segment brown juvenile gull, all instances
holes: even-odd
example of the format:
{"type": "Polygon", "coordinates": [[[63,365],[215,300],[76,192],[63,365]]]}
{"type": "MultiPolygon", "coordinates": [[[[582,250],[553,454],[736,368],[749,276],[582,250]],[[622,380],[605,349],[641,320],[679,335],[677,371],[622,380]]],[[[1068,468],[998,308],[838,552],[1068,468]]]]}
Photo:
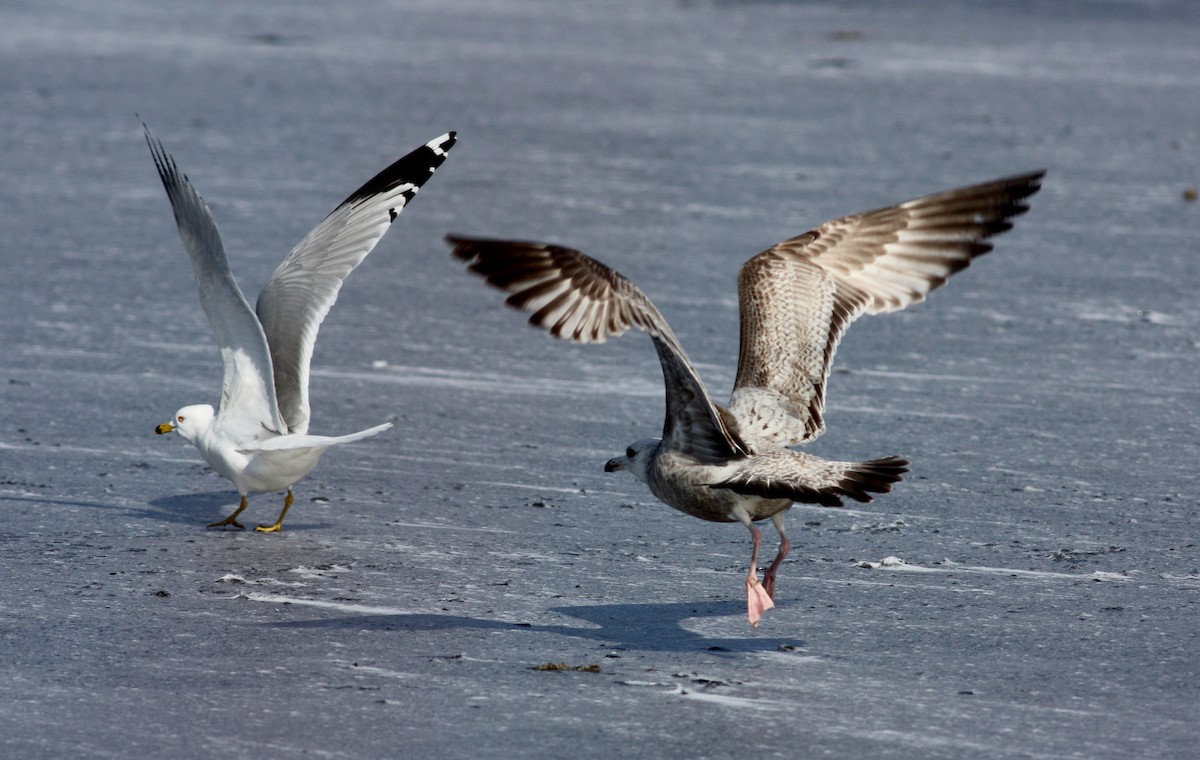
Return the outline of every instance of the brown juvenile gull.
{"type": "Polygon", "coordinates": [[[143,125],[148,146],[172,206],[179,233],[192,263],[203,308],[214,332],[224,366],[223,387],[219,411],[206,404],[182,407],[170,421],[155,428],[158,435],[174,431],[199,449],[208,464],[235,484],[241,496],[240,507],[225,519],[208,525],[243,527],[236,519],[248,506],[248,493],[288,491],[276,523],[256,527],[261,532],[278,532],[293,501],[291,486],[308,474],[328,447],[373,436],[391,427],[390,422],[347,435],[334,437],[309,435],[309,369],[318,328],[335,301],[344,278],[368,255],[404,207],[443,162],[456,139],[453,132],[440,136],[392,164],[349,196],[293,249],[272,275],[252,310],[231,272],[218,230],[209,208],[156,138],[143,125]]]}
{"type": "Polygon", "coordinates": [[[739,271],[741,338],[738,369],[730,403],[724,407],[713,401],[668,323],[646,295],[624,276],[579,251],[551,244],[447,236],[455,255],[493,286],[510,293],[507,304],[534,314],[529,321],[555,337],[578,343],[600,343],[635,326],[651,335],[664,374],[666,409],[662,438],[637,441],[605,465],[605,471],[628,469],[666,504],[701,519],[745,524],[754,538],[747,583],[748,615],[753,626],[773,603],[776,573],[790,549],[783,516],[794,502],[840,507],[844,497],[865,503],[900,480],[909,462],[896,456],[861,462],[829,461],[788,447],[814,440],[824,431],[825,388],[839,339],[858,316],[899,310],[919,301],[993,246],[984,240],[1012,228],[1009,220],[1029,209],[1023,202],[1040,188],[1040,171],[922,197],[897,205],[833,220],[754,256],[739,271]],[[781,536],[778,552],[759,585],[757,570],[762,535],[753,522],[770,518],[781,536]]]}

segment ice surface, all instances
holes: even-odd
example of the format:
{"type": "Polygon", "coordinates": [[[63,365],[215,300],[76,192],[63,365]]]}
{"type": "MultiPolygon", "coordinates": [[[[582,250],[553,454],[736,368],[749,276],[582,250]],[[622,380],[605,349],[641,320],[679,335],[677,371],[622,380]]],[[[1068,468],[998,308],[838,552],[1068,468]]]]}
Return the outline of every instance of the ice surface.
{"type": "MultiPolygon", "coordinates": [[[[1184,758],[1200,744],[1197,471],[1200,449],[1200,206],[1182,195],[1200,182],[1200,6],[1187,0],[796,2],[413,2],[205,4],[53,0],[0,5],[0,691],[0,755],[7,757],[564,757],[1184,758]],[[919,308],[857,323],[843,342],[829,391],[828,432],[812,450],[835,459],[904,454],[914,471],[893,493],[850,511],[795,507],[775,608],[755,631],[744,623],[745,529],[699,522],[656,503],[633,478],[605,476],[602,463],[661,425],[659,369],[648,340],[635,334],[592,348],[549,342],[449,259],[444,232],[546,239],[581,247],[635,279],[663,310],[718,399],[728,393],[737,354],[736,268],[753,253],[831,217],[1041,166],[1050,170],[1042,193],[996,249],[919,308]],[[285,252],[360,181],[430,136],[455,128],[461,143],[367,262],[347,282],[317,344],[312,385],[316,427],[349,431],[392,418],[386,437],[331,453],[303,483],[283,534],[205,532],[238,498],[185,443],[151,434],[163,416],[218,389],[222,369],[135,114],[152,124],[211,203],[242,287],[256,293],[285,252]],[[601,672],[531,670],[549,662],[601,672]],[[905,565],[865,569],[892,556],[905,565]]],[[[276,498],[252,499],[251,521],[275,516],[276,498]]]]}

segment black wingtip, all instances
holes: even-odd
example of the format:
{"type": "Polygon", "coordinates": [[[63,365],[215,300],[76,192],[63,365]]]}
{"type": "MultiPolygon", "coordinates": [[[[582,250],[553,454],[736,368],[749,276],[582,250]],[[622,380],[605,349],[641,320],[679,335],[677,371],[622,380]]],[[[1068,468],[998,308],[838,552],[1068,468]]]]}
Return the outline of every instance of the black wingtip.
{"type": "Polygon", "coordinates": [[[172,197],[173,187],[179,183],[182,177],[183,182],[187,181],[187,176],[180,174],[173,158],[165,149],[160,140],[154,136],[145,122],[141,121],[145,139],[161,181],[169,196],[172,197]]]}
{"type": "Polygon", "coordinates": [[[451,255],[456,258],[463,261],[470,261],[475,258],[479,250],[477,246],[481,243],[488,242],[483,239],[469,237],[453,233],[449,233],[444,236],[444,241],[451,246],[451,255]]]}
{"type": "Polygon", "coordinates": [[[1016,175],[1009,180],[1014,188],[1019,187],[1021,188],[1019,192],[1014,193],[1014,200],[1022,200],[1035,194],[1040,190],[1047,171],[1046,169],[1040,169],[1020,175],[1016,175]]]}
{"type": "Polygon", "coordinates": [[[457,142],[456,132],[451,131],[410,152],[387,167],[351,194],[343,203],[357,203],[388,192],[398,187],[406,185],[412,186],[403,194],[406,204],[443,163],[448,152],[457,142]]]}
{"type": "Polygon", "coordinates": [[[891,456],[880,459],[860,462],[847,469],[837,487],[842,494],[863,503],[872,501],[871,493],[887,493],[891,491],[892,485],[902,480],[904,474],[908,472],[909,461],[898,456],[891,456]]]}
{"type": "Polygon", "coordinates": [[[487,260],[506,267],[511,265],[504,255],[511,254],[515,262],[521,253],[533,250],[544,251],[552,249],[551,245],[537,242],[485,237],[471,237],[455,233],[449,233],[444,236],[444,240],[452,249],[450,254],[459,260],[478,263],[487,260]]]}
{"type": "MultiPolygon", "coordinates": [[[[1045,168],[1021,174],[1015,175],[988,183],[1000,189],[1003,198],[1009,205],[1009,213],[1005,218],[1011,218],[1027,212],[1029,207],[1024,201],[1039,192],[1046,173],[1045,168]]],[[[1011,223],[1006,227],[987,231],[987,237],[1004,232],[1011,228],[1011,223]]]]}
{"type": "Polygon", "coordinates": [[[144,138],[153,153],[155,146],[156,140],[146,122],[139,117],[139,121],[143,129],[144,138]]]}

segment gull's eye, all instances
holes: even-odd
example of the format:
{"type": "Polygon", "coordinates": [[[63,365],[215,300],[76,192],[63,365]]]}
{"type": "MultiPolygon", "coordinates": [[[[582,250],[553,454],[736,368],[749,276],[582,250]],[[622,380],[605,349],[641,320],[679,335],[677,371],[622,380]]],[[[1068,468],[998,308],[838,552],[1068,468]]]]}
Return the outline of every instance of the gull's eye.
{"type": "Polygon", "coordinates": [[[177,416],[177,421],[181,423],[184,422],[185,418],[184,416],[180,415],[181,416],[177,416]]]}
{"type": "Polygon", "coordinates": [[[635,458],[637,453],[631,446],[626,449],[626,456],[631,459],[635,458]]]}

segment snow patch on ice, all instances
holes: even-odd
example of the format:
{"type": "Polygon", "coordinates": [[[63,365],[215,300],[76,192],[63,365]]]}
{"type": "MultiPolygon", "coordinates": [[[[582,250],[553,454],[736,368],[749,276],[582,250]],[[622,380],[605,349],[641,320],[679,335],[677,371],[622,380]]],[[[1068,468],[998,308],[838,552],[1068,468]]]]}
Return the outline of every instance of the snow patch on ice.
{"type": "Polygon", "coordinates": [[[1200,588],[1200,575],[1195,574],[1183,575],[1177,575],[1165,573],[1160,575],[1162,579],[1173,582],[1186,588],[1200,588]]]}
{"type": "Polygon", "coordinates": [[[854,566],[865,569],[882,569],[905,570],[915,572],[937,572],[936,569],[927,568],[917,565],[910,565],[900,558],[895,556],[889,556],[878,562],[864,561],[859,562],[854,566]]]}
{"type": "Polygon", "coordinates": [[[270,577],[265,577],[251,580],[239,575],[231,573],[228,573],[215,581],[218,583],[227,583],[237,585],[257,585],[270,586],[303,587],[309,585],[301,581],[292,582],[283,581],[270,577]]]}
{"type": "MultiPolygon", "coordinates": [[[[847,532],[863,532],[874,533],[899,532],[909,526],[902,520],[898,518],[890,522],[879,522],[868,524],[852,523],[847,532]]],[[[885,561],[898,558],[890,557],[884,560],[885,561]]]]}
{"type": "Polygon", "coordinates": [[[1185,319],[1149,309],[1142,309],[1124,304],[1113,304],[1102,305],[1090,303],[1076,303],[1068,305],[1076,319],[1087,321],[1108,322],[1122,324],[1147,323],[1160,326],[1181,326],[1187,323],[1185,319]]]}
{"type": "Polygon", "coordinates": [[[1041,579],[1088,580],[1112,582],[1127,582],[1132,579],[1125,573],[1095,571],[1089,574],[1075,574],[1045,571],[995,567],[962,565],[949,559],[944,559],[939,567],[932,567],[910,564],[895,556],[889,556],[878,562],[864,561],[856,563],[855,567],[866,569],[878,569],[922,573],[963,573],[990,574],[1041,579]]]}
{"type": "Polygon", "coordinates": [[[425,523],[392,521],[387,524],[395,526],[422,529],[448,530],[457,531],[469,531],[489,533],[517,533],[517,531],[497,528],[454,525],[446,525],[434,523],[425,523]]]}
{"type": "Polygon", "coordinates": [[[352,568],[334,564],[311,568],[303,566],[287,570],[288,573],[296,574],[301,577],[313,579],[318,578],[323,578],[342,573],[350,572],[352,568]]]}
{"type": "MultiPolygon", "coordinates": [[[[575,495],[581,495],[581,489],[577,487],[571,488],[511,482],[474,481],[473,485],[499,487],[526,490],[542,491],[575,495]]],[[[586,494],[602,494],[618,496],[624,496],[621,492],[602,491],[589,489],[586,494]]]]}
{"type": "Polygon", "coordinates": [[[367,666],[354,664],[350,664],[349,667],[353,672],[397,679],[409,679],[422,676],[412,673],[407,673],[371,666],[367,666]]]}
{"type": "Polygon", "coordinates": [[[786,704],[773,700],[747,698],[686,689],[678,684],[671,691],[663,692],[669,696],[677,696],[687,699],[716,704],[727,707],[773,711],[783,710],[786,704]]]}
{"type": "Polygon", "coordinates": [[[961,413],[939,412],[920,411],[912,409],[905,409],[869,406],[858,405],[852,406],[832,402],[829,407],[833,412],[873,416],[888,415],[915,418],[924,418],[962,420],[974,420],[975,416],[961,413]]]}
{"type": "Polygon", "coordinates": [[[797,654],[786,652],[776,651],[758,652],[758,658],[769,660],[774,663],[793,665],[798,665],[813,664],[823,662],[824,658],[817,655],[797,654]]]}
{"type": "Polygon", "coordinates": [[[279,604],[290,604],[335,610],[358,614],[385,615],[412,615],[420,613],[410,610],[367,605],[351,604],[293,597],[275,594],[266,594],[251,592],[237,597],[252,601],[279,604]]]}
{"type": "Polygon", "coordinates": [[[662,394],[662,382],[654,382],[650,379],[604,380],[573,379],[569,380],[541,377],[533,378],[523,375],[512,375],[416,366],[390,365],[375,371],[355,371],[324,368],[312,370],[312,376],[362,382],[487,392],[493,394],[552,396],[575,398],[585,395],[605,396],[624,395],[639,397],[656,397],[662,394]]]}

